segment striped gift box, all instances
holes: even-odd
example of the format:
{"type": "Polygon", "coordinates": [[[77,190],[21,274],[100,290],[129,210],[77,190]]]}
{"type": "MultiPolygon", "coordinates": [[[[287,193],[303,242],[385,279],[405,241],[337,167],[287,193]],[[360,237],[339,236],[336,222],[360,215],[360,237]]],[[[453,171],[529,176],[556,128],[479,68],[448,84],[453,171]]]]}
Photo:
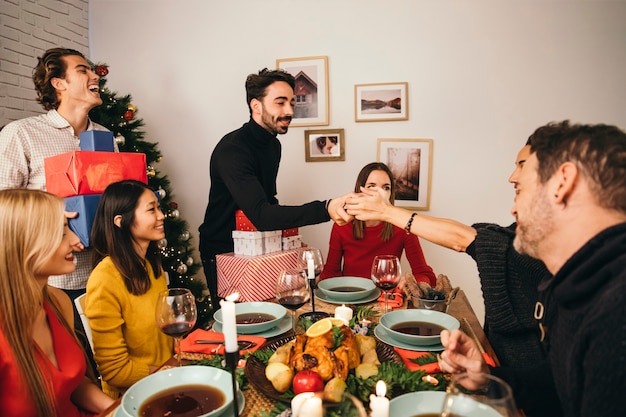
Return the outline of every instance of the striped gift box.
{"type": "Polygon", "coordinates": [[[234,292],[239,292],[239,301],[243,302],[252,301],[261,301],[275,298],[275,289],[277,277],[281,270],[297,267],[299,249],[282,251],[260,256],[235,256],[234,253],[229,253],[216,255],[216,260],[218,283],[218,295],[223,298],[234,292]]]}

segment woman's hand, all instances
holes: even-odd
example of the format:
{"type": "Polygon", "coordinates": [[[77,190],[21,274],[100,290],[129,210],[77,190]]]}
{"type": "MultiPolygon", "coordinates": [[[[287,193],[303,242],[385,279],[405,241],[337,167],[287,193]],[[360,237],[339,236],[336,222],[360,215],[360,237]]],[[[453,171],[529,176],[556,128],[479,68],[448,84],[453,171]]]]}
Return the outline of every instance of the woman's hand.
{"type": "Polygon", "coordinates": [[[365,221],[369,220],[386,221],[385,214],[390,207],[393,207],[389,201],[385,191],[381,189],[374,190],[361,187],[361,193],[355,194],[347,199],[345,207],[348,214],[353,216],[359,220],[365,221]]]}

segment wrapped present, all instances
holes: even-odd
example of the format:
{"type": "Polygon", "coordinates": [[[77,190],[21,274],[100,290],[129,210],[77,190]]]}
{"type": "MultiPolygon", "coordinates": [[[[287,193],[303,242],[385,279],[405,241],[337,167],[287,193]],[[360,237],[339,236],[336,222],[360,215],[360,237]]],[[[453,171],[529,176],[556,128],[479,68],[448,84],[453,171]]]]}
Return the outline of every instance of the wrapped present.
{"type": "Polygon", "coordinates": [[[282,238],[295,236],[299,234],[299,229],[297,228],[292,228],[288,229],[282,230],[282,238]]]}
{"type": "Polygon", "coordinates": [[[78,212],[77,217],[68,220],[68,226],[79,238],[82,244],[86,247],[90,247],[90,237],[92,226],[100,199],[101,194],[96,194],[92,195],[84,195],[64,198],[66,211],[74,212],[78,212]]]}
{"type": "Polygon", "coordinates": [[[115,152],[113,132],[107,131],[102,131],[90,130],[88,131],[84,131],[80,133],[80,150],[85,151],[115,152]]]}
{"type": "Polygon", "coordinates": [[[276,252],[282,250],[281,239],[281,231],[268,231],[264,232],[254,231],[240,231],[234,230],[232,233],[234,244],[234,250],[236,255],[255,256],[276,252]]]}
{"type": "Polygon", "coordinates": [[[294,235],[296,236],[282,237],[282,250],[287,250],[299,248],[302,246],[301,237],[301,235],[294,235]]]}
{"type": "Polygon", "coordinates": [[[264,244],[264,254],[274,253],[282,250],[281,231],[269,231],[267,232],[263,232],[264,244]]]}
{"type": "Polygon", "coordinates": [[[147,183],[146,160],[146,155],[142,153],[128,152],[110,152],[74,151],[43,159],[46,178],[46,191],[61,197],[67,197],[81,195],[101,194],[108,185],[114,182],[131,179],[147,183]]]}
{"type": "Polygon", "coordinates": [[[242,231],[236,230],[232,232],[234,244],[234,251],[235,255],[254,256],[263,255],[264,251],[263,232],[253,231],[242,231]]]}
{"type": "Polygon", "coordinates": [[[235,212],[236,222],[236,230],[241,231],[256,231],[258,230],[247,217],[242,210],[238,210],[235,212]]]}
{"type": "Polygon", "coordinates": [[[237,256],[233,253],[220,254],[216,255],[216,261],[218,292],[219,297],[224,297],[236,291],[240,295],[238,301],[242,302],[275,299],[276,281],[280,271],[297,267],[299,250],[277,252],[265,255],[251,257],[245,256],[237,256]]]}

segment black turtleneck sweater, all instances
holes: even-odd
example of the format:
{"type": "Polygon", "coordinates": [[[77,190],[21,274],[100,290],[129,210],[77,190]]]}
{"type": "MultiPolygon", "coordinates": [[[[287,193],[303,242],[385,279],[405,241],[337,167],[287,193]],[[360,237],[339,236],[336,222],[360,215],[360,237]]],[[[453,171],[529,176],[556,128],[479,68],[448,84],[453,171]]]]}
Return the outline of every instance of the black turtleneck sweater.
{"type": "Polygon", "coordinates": [[[232,231],[236,229],[235,213],[238,208],[242,210],[258,230],[265,231],[286,229],[320,223],[330,220],[324,201],[315,201],[299,206],[282,206],[278,204],[276,182],[281,155],[281,145],[278,139],[272,135],[250,118],[248,123],[223,137],[213,151],[210,162],[210,176],[211,184],[208,203],[203,224],[199,227],[200,237],[200,251],[203,259],[211,259],[217,254],[233,251],[232,231]]]}

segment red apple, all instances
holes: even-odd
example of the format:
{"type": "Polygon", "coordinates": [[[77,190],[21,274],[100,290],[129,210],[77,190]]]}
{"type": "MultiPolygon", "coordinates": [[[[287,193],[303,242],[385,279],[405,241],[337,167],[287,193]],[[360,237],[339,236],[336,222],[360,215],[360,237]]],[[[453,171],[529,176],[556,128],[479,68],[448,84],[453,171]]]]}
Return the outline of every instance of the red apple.
{"type": "Polygon", "coordinates": [[[292,383],[294,392],[296,395],[305,392],[319,392],[324,390],[324,382],[320,375],[314,371],[310,370],[303,370],[298,372],[297,372],[293,379],[292,383]]]}

